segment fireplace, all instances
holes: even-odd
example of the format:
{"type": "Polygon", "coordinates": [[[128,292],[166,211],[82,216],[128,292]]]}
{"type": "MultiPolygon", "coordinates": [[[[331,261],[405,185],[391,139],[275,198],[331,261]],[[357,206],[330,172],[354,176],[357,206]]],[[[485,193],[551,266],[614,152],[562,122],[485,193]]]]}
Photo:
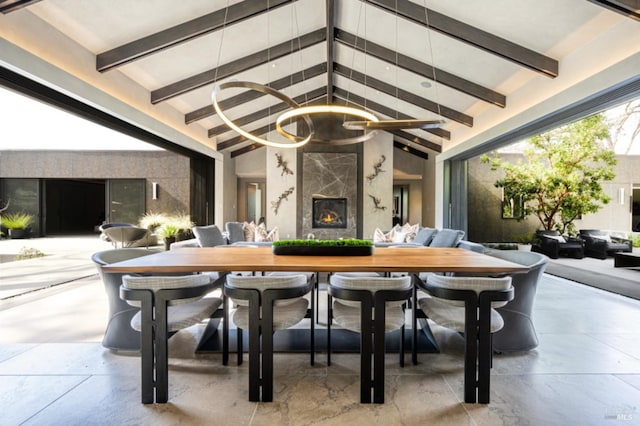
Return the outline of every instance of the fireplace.
{"type": "Polygon", "coordinates": [[[313,228],[347,228],[347,198],[313,198],[313,207],[312,212],[313,228]]]}

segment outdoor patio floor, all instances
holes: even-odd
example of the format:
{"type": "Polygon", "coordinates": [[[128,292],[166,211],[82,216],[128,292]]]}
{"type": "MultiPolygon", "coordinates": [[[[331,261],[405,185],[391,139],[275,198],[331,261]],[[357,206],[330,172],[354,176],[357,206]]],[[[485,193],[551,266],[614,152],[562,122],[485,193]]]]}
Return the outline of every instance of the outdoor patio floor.
{"type": "MultiPolygon", "coordinates": [[[[89,255],[111,246],[93,237],[24,240],[24,246],[42,245],[42,251],[56,254],[43,258],[0,264],[0,425],[84,425],[88,424],[211,425],[262,425],[281,424],[356,425],[471,424],[494,425],[579,425],[640,424],[640,301],[545,274],[537,293],[534,319],[541,346],[527,353],[495,356],[491,380],[491,404],[463,404],[463,339],[459,334],[434,326],[441,353],[419,355],[419,366],[411,365],[408,354],[406,367],[400,369],[395,353],[386,357],[386,404],[359,404],[359,356],[355,354],[332,354],[332,365],[327,368],[325,354],[317,354],[315,367],[309,366],[307,354],[277,354],[274,361],[274,403],[252,403],[247,400],[248,363],[223,365],[219,354],[197,355],[193,352],[203,326],[193,326],[170,339],[169,403],[141,405],[139,356],[115,354],[100,345],[107,315],[106,296],[89,255]]],[[[0,240],[0,254],[10,253],[12,241],[0,240]]]]}

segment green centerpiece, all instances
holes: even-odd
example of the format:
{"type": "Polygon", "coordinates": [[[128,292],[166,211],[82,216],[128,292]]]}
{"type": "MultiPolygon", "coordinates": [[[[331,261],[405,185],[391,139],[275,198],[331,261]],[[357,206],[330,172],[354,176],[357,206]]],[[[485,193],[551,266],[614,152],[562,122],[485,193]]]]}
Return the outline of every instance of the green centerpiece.
{"type": "Polygon", "coordinates": [[[296,255],[319,256],[367,256],[373,254],[374,247],[372,241],[357,239],[341,239],[337,240],[282,240],[273,242],[273,253],[277,255],[296,255]]]}

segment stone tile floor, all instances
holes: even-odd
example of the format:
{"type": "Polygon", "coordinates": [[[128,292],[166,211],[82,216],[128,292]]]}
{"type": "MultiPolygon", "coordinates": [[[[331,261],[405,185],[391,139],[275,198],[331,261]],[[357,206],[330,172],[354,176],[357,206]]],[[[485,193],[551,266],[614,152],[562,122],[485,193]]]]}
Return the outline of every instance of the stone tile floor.
{"type": "MultiPolygon", "coordinates": [[[[237,367],[233,360],[225,368],[218,354],[196,355],[193,351],[203,327],[196,326],[180,332],[170,340],[169,403],[145,405],[139,403],[139,357],[112,353],[100,345],[106,318],[106,301],[100,280],[95,273],[62,285],[0,300],[0,425],[175,425],[316,425],[418,425],[640,425],[640,302],[545,274],[538,291],[534,317],[541,345],[535,350],[523,354],[494,356],[490,405],[462,404],[462,339],[458,334],[434,326],[441,353],[419,355],[419,365],[399,367],[396,354],[388,355],[386,365],[386,404],[360,404],[358,354],[333,354],[331,367],[326,366],[324,353],[316,356],[316,366],[309,366],[307,354],[275,354],[274,403],[252,403],[247,400],[247,362],[237,367]]],[[[70,271],[77,271],[89,255],[70,250],[68,255],[79,260],[69,264],[70,271]]],[[[9,279],[5,263],[0,270],[0,286],[15,285],[16,278],[9,279]]],[[[89,250],[108,249],[108,245],[93,247],[89,250]]]]}

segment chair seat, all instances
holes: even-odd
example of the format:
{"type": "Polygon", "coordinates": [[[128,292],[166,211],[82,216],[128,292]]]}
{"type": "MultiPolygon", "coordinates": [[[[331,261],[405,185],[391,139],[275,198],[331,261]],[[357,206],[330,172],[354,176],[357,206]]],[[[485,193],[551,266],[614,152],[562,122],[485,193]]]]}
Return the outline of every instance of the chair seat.
{"type": "MultiPolygon", "coordinates": [[[[345,304],[338,300],[335,300],[333,306],[333,318],[337,324],[346,329],[360,333],[361,329],[360,307],[345,304]]],[[[400,306],[386,306],[385,325],[385,333],[399,329],[404,325],[405,319],[405,314],[400,306]]]]}
{"type": "MultiPolygon", "coordinates": [[[[173,305],[168,307],[167,322],[167,331],[172,332],[197,324],[210,317],[212,313],[222,305],[222,300],[217,297],[207,297],[188,304],[173,305]]],[[[137,331],[141,331],[141,312],[138,312],[131,320],[131,327],[137,331]]]]}
{"type": "MultiPolygon", "coordinates": [[[[426,313],[428,317],[441,326],[455,330],[459,332],[464,332],[465,326],[465,312],[464,307],[459,307],[437,298],[429,297],[419,299],[418,303],[421,309],[426,313]]],[[[502,317],[495,309],[491,308],[491,333],[497,332],[504,327],[504,322],[502,317]]]]}
{"type": "MultiPolygon", "coordinates": [[[[288,299],[289,304],[283,305],[274,304],[274,308],[273,327],[274,331],[282,330],[294,326],[304,319],[309,303],[307,299],[304,298],[288,299]]],[[[248,314],[249,310],[249,306],[238,306],[238,307],[233,314],[233,321],[240,329],[249,329],[249,319],[248,314]]]]}

